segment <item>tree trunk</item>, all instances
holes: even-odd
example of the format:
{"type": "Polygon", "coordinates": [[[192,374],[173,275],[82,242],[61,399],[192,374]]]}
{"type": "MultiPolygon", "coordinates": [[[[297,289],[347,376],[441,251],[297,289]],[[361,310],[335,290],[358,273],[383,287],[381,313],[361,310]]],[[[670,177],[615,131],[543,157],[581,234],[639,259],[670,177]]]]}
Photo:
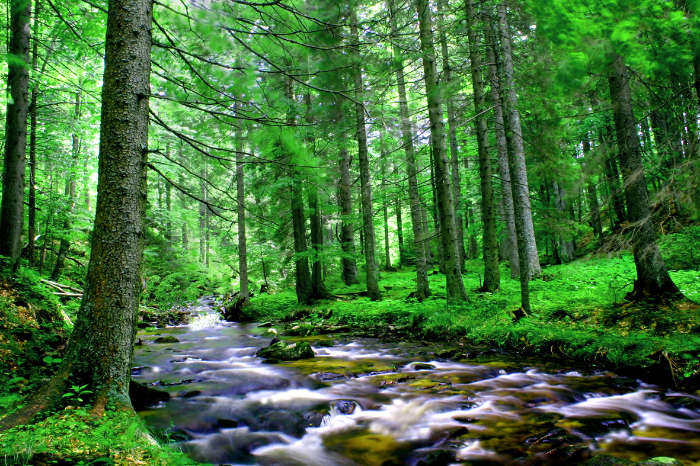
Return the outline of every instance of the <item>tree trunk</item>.
{"type": "Polygon", "coordinates": [[[384,141],[384,134],[386,129],[382,121],[382,126],[380,130],[380,144],[381,162],[381,188],[382,200],[383,222],[384,244],[385,259],[384,266],[384,271],[392,271],[393,269],[391,262],[389,231],[389,219],[387,193],[386,176],[386,165],[388,162],[388,157],[384,141]]]}
{"type": "Polygon", "coordinates": [[[627,298],[633,299],[679,295],[680,292],[671,279],[668,273],[657,244],[657,234],[651,218],[647,188],[645,180],[635,119],[632,108],[632,100],[628,73],[622,57],[617,54],[612,60],[609,79],[610,94],[612,100],[619,151],[620,164],[624,182],[625,197],[630,221],[634,223],[632,233],[632,245],[637,275],[633,290],[627,298]]]}
{"type": "Polygon", "coordinates": [[[467,300],[459,262],[459,251],[452,189],[450,185],[447,155],[445,145],[445,134],[442,116],[442,105],[440,93],[437,81],[437,75],[432,27],[432,15],[429,7],[428,0],[416,0],[420,30],[419,30],[430,124],[438,205],[441,229],[440,234],[446,273],[446,291],[448,303],[455,303],[467,300]]]}
{"type": "MultiPolygon", "coordinates": [[[[311,271],[312,300],[328,298],[330,294],[327,290],[323,282],[323,263],[321,259],[321,255],[323,251],[323,231],[321,219],[322,214],[319,204],[318,186],[319,178],[315,173],[311,178],[308,189],[308,200],[310,213],[309,217],[311,238],[311,245],[313,252],[311,271]]],[[[315,143],[313,131],[314,118],[313,120],[311,96],[310,91],[305,94],[304,99],[306,110],[305,120],[308,126],[306,129],[307,134],[306,136],[307,150],[310,154],[315,155],[315,143]]]]}
{"type": "Polygon", "coordinates": [[[130,380],[131,360],[140,293],[146,190],[146,171],[149,116],[148,112],[151,38],[152,4],[150,0],[111,0],[109,4],[102,100],[100,149],[97,205],[85,291],[76,323],[67,348],[64,367],[72,367],[72,372],[91,382],[98,409],[109,401],[129,406],[128,389],[130,380]]]}
{"type": "MultiPolygon", "coordinates": [[[[30,118],[30,138],[29,161],[30,171],[29,175],[28,210],[28,233],[27,256],[30,268],[35,265],[36,257],[35,247],[36,229],[36,157],[37,125],[37,110],[38,86],[36,82],[32,85],[29,110],[30,118]]],[[[32,45],[32,72],[33,76],[37,72],[38,58],[38,41],[40,4],[40,0],[35,0],[34,21],[34,26],[32,45]]]]}
{"type": "Polygon", "coordinates": [[[594,234],[598,238],[602,236],[602,225],[596,185],[593,178],[591,145],[587,135],[583,142],[584,161],[587,171],[584,175],[587,180],[587,191],[590,214],[591,214],[591,224],[594,234]]]}
{"type": "MultiPolygon", "coordinates": [[[[563,234],[560,232],[555,232],[555,246],[559,259],[559,263],[568,263],[573,260],[574,250],[573,241],[568,236],[563,234]]],[[[556,208],[560,215],[558,219],[559,223],[562,223],[562,217],[566,219],[567,205],[565,197],[565,191],[558,182],[554,182],[552,185],[552,190],[554,194],[554,203],[556,208]]]]}
{"type": "MultiPolygon", "coordinates": [[[[182,247],[185,252],[187,252],[189,248],[187,225],[187,221],[183,217],[181,225],[181,235],[182,247]]],[[[179,194],[180,206],[183,211],[188,210],[187,202],[188,200],[187,196],[181,192],[179,194]]],[[[180,140],[178,148],[178,158],[183,165],[185,162],[183,151],[183,142],[180,140]]],[[[185,184],[184,179],[184,175],[181,170],[178,174],[178,182],[180,187],[184,188],[185,184]]]]}
{"type": "Polygon", "coordinates": [[[132,409],[128,392],[142,278],[148,131],[148,116],[152,7],[151,0],[110,0],[109,5],[105,51],[105,68],[103,81],[96,216],[91,241],[91,251],[83,297],[77,319],[58,372],[29,402],[23,410],[3,420],[0,429],[29,422],[35,414],[44,409],[58,407],[65,388],[71,384],[86,385],[90,391],[95,413],[100,414],[107,406],[132,409]]]}
{"type": "Polygon", "coordinates": [[[206,223],[207,211],[206,200],[207,202],[207,187],[204,181],[206,178],[206,169],[204,165],[199,173],[201,178],[199,182],[200,186],[200,197],[202,201],[199,202],[199,258],[201,264],[206,265],[207,263],[206,223]]]}
{"type": "Polygon", "coordinates": [[[351,160],[345,141],[343,102],[339,96],[333,95],[335,111],[334,121],[337,128],[337,139],[339,147],[338,161],[339,167],[338,188],[338,200],[340,211],[340,242],[343,253],[341,259],[342,279],[347,286],[358,282],[355,256],[354,227],[352,220],[354,216],[352,202],[352,184],[350,172],[351,160]]]}
{"type": "MultiPolygon", "coordinates": [[[[311,304],[313,300],[311,278],[308,263],[306,239],[306,230],[304,210],[302,179],[298,169],[292,157],[288,155],[291,182],[290,191],[290,201],[295,258],[295,286],[298,302],[302,304],[311,304]]],[[[288,101],[289,109],[287,115],[287,126],[293,126],[296,121],[294,106],[294,92],[291,78],[285,77],[285,94],[288,101]]]]}
{"type": "MultiPolygon", "coordinates": [[[[240,299],[244,302],[248,300],[250,295],[249,291],[248,276],[247,248],[246,227],[245,186],[244,173],[244,157],[243,150],[244,146],[242,132],[240,128],[236,130],[236,187],[237,217],[238,256],[239,268],[239,293],[240,299]]],[[[238,124],[242,125],[244,120],[239,120],[238,124]]]]}
{"type": "Polygon", "coordinates": [[[340,237],[343,254],[341,261],[343,282],[347,285],[357,283],[357,270],[355,258],[354,227],[352,221],[353,214],[351,188],[350,168],[351,158],[344,143],[340,141],[339,156],[339,166],[340,176],[338,182],[338,197],[340,206],[341,220],[341,230],[340,237]]]}
{"type": "Polygon", "coordinates": [[[520,216],[522,220],[522,232],[518,234],[518,240],[524,242],[524,248],[518,248],[527,254],[527,273],[530,278],[538,277],[541,273],[532,217],[532,213],[529,195],[529,189],[520,116],[518,108],[518,99],[515,86],[510,34],[506,14],[506,7],[503,2],[498,5],[501,56],[503,63],[503,84],[507,106],[508,129],[510,134],[509,141],[509,156],[513,162],[509,164],[514,200],[516,196],[520,199],[513,204],[521,209],[520,216]]]}
{"type": "Polygon", "coordinates": [[[450,152],[451,181],[453,194],[458,245],[460,270],[464,273],[464,264],[466,257],[466,252],[464,244],[464,222],[462,210],[461,181],[459,165],[459,147],[457,141],[457,122],[455,106],[452,96],[458,92],[458,88],[453,81],[449,58],[445,17],[448,6],[446,0],[437,0],[438,14],[441,21],[439,32],[439,39],[442,57],[443,98],[446,106],[448,125],[448,137],[450,152]]]}
{"type": "MultiPolygon", "coordinates": [[[[426,251],[429,247],[425,231],[427,226],[424,222],[417,179],[416,157],[407,99],[403,62],[398,45],[394,41],[393,50],[396,77],[399,99],[399,106],[403,147],[406,159],[406,165],[408,184],[409,203],[414,241],[414,246],[416,261],[416,297],[420,302],[431,294],[427,276],[427,256],[426,251]]],[[[398,34],[395,17],[396,13],[394,0],[388,0],[387,5],[390,15],[392,39],[396,40],[398,34]]]]}
{"type": "Polygon", "coordinates": [[[612,129],[609,125],[601,136],[604,161],[604,170],[609,189],[610,188],[613,207],[617,220],[614,224],[619,230],[621,224],[627,220],[624,200],[622,194],[622,189],[620,185],[620,177],[618,169],[617,162],[612,150],[612,142],[613,138],[612,129]]]}
{"type": "Polygon", "coordinates": [[[403,231],[403,221],[402,210],[401,195],[396,196],[395,203],[395,213],[397,225],[397,233],[399,248],[399,267],[402,267],[406,265],[405,251],[403,231]]]}
{"type": "Polygon", "coordinates": [[[27,134],[27,120],[29,105],[28,93],[31,2],[26,0],[10,0],[10,36],[8,52],[12,59],[8,61],[8,85],[11,98],[7,104],[6,115],[4,165],[2,184],[2,199],[0,207],[0,255],[7,257],[7,266],[14,268],[17,264],[21,250],[21,240],[23,225],[26,144],[27,134]]]}
{"type": "Polygon", "coordinates": [[[351,16],[351,29],[352,39],[355,45],[355,62],[353,68],[355,91],[356,130],[358,145],[358,157],[360,169],[361,197],[365,246],[364,250],[366,263],[366,280],[368,296],[373,300],[381,299],[378,284],[378,272],[375,257],[375,235],[373,219],[372,193],[365,122],[364,87],[362,75],[361,60],[359,45],[359,34],[356,13],[352,9],[351,16]]]}
{"type": "Polygon", "coordinates": [[[445,274],[446,272],[444,253],[441,243],[441,229],[440,220],[438,212],[438,196],[435,178],[434,161],[432,144],[429,148],[429,165],[431,168],[430,173],[431,191],[432,199],[431,210],[433,221],[435,234],[434,237],[436,239],[437,245],[436,251],[437,253],[437,260],[440,272],[445,274]]]}
{"type": "Polygon", "coordinates": [[[508,259],[512,278],[519,278],[519,261],[511,182],[508,161],[508,151],[503,110],[503,105],[498,72],[496,47],[497,35],[491,27],[488,32],[487,58],[489,63],[489,70],[491,89],[491,98],[494,109],[494,122],[498,155],[499,174],[501,179],[502,205],[506,229],[505,248],[508,259]]]}
{"type": "Polygon", "coordinates": [[[484,84],[482,74],[481,39],[478,34],[475,25],[478,19],[478,14],[474,9],[472,0],[465,0],[465,9],[468,31],[469,51],[472,79],[474,106],[476,116],[475,125],[477,135],[481,197],[481,209],[483,228],[484,281],[481,290],[488,292],[494,292],[499,288],[500,284],[497,231],[496,224],[494,195],[492,181],[492,170],[489,152],[488,130],[486,115],[486,98],[484,92],[484,84]]]}
{"type": "Polygon", "coordinates": [[[62,227],[63,231],[56,260],[50,279],[54,281],[58,280],[64,266],[65,258],[68,253],[70,244],[68,236],[70,232],[71,218],[75,209],[76,189],[76,183],[74,171],[78,163],[80,154],[80,138],[78,132],[78,123],[80,116],[81,99],[80,90],[76,94],[74,112],[74,128],[72,136],[72,155],[64,192],[68,202],[68,209],[66,209],[62,227]]]}

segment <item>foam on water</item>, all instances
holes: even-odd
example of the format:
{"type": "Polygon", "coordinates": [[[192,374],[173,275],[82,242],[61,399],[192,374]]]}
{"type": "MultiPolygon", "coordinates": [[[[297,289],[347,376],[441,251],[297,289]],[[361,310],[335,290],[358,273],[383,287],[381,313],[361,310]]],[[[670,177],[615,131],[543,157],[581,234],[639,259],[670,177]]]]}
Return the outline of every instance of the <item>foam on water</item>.
{"type": "Polygon", "coordinates": [[[221,316],[217,313],[207,312],[209,313],[201,313],[196,316],[192,320],[188,325],[189,328],[193,330],[200,330],[218,327],[223,323],[221,316]]]}

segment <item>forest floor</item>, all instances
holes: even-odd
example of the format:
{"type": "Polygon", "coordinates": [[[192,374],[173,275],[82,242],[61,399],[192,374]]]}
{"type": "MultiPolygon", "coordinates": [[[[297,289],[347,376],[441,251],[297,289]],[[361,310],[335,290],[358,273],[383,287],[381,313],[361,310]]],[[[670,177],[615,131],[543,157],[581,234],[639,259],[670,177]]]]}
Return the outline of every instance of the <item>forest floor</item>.
{"type": "Polygon", "coordinates": [[[421,303],[409,297],[414,288],[415,272],[409,269],[380,273],[381,301],[372,301],[362,296],[363,284],[347,286],[336,283],[326,283],[334,297],[311,306],[297,305],[294,291],[254,296],[245,311],[249,320],[279,324],[286,335],[309,336],[321,333],[348,332],[385,338],[449,341],[454,343],[453,357],[469,358],[484,352],[502,351],[522,355],[561,359],[571,364],[614,369],[670,386],[695,387],[700,379],[700,305],[700,273],[698,269],[672,271],[671,276],[688,300],[659,303],[627,303],[623,298],[631,288],[635,274],[634,262],[629,254],[616,257],[584,258],[568,264],[545,267],[541,278],[530,282],[532,312],[528,317],[518,313],[520,294],[518,280],[512,279],[505,265],[501,270],[501,289],[495,293],[476,293],[481,284],[480,261],[470,261],[463,279],[470,299],[461,306],[446,306],[444,276],[436,272],[429,276],[432,296],[421,303]]]}

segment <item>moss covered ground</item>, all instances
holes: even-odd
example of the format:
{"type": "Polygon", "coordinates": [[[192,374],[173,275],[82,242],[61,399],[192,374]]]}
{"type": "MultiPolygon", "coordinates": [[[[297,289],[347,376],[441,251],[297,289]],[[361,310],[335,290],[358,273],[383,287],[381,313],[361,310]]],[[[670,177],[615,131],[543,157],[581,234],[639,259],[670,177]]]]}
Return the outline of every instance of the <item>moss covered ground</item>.
{"type": "MultiPolygon", "coordinates": [[[[67,405],[64,409],[48,413],[36,422],[0,432],[0,465],[179,465],[196,464],[186,456],[167,445],[167,439],[155,440],[135,412],[107,411],[99,417],[80,407],[83,395],[81,387],[73,387],[63,395],[67,405]]],[[[0,418],[22,408],[27,397],[48,381],[60,363],[64,347],[77,311],[78,299],[60,303],[52,291],[41,283],[39,275],[30,269],[22,268],[13,280],[0,280],[0,418]]]]}
{"type": "MultiPolygon", "coordinates": [[[[524,354],[563,358],[580,363],[592,363],[624,369],[641,369],[660,366],[669,385],[673,383],[688,386],[697,381],[700,370],[700,314],[698,306],[691,302],[629,304],[623,298],[631,289],[635,273],[632,257],[626,254],[620,256],[581,259],[568,264],[544,267],[542,278],[530,283],[533,313],[518,320],[515,312],[519,306],[519,282],[511,278],[505,265],[501,270],[501,289],[495,293],[469,292],[469,301],[462,305],[447,307],[445,299],[444,276],[436,273],[429,275],[432,297],[421,303],[409,297],[414,285],[415,272],[411,269],[380,273],[381,302],[357,295],[364,289],[362,284],[347,286],[330,280],[327,284],[335,297],[309,306],[298,305],[293,290],[253,297],[246,311],[253,320],[286,322],[286,332],[298,335],[309,335],[323,331],[348,331],[366,335],[434,340],[455,340],[471,345],[495,348],[524,354]]],[[[688,299],[700,302],[700,270],[690,269],[671,271],[672,278],[688,299]]],[[[467,290],[477,290],[481,283],[481,261],[470,261],[463,281],[467,290]]]]}

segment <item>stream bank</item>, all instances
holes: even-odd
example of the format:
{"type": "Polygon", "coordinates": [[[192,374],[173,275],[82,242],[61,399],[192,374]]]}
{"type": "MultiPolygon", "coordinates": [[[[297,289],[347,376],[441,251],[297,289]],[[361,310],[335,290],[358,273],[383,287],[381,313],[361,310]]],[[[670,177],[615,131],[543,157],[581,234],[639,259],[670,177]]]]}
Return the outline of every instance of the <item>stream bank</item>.
{"type": "Polygon", "coordinates": [[[204,300],[196,306],[197,317],[187,326],[143,330],[139,335],[143,343],[135,352],[133,379],[168,393],[171,398],[139,413],[145,422],[196,460],[228,464],[380,465],[399,464],[568,464],[602,461],[605,454],[619,461],[643,462],[655,457],[674,457],[689,464],[700,460],[700,397],[601,370],[574,371],[551,362],[513,360],[499,354],[477,355],[469,359],[449,354],[451,348],[437,343],[391,342],[345,334],[286,337],[290,341],[308,341],[317,355],[313,358],[267,365],[255,354],[275,337],[267,326],[221,322],[214,302],[204,300]]]}

